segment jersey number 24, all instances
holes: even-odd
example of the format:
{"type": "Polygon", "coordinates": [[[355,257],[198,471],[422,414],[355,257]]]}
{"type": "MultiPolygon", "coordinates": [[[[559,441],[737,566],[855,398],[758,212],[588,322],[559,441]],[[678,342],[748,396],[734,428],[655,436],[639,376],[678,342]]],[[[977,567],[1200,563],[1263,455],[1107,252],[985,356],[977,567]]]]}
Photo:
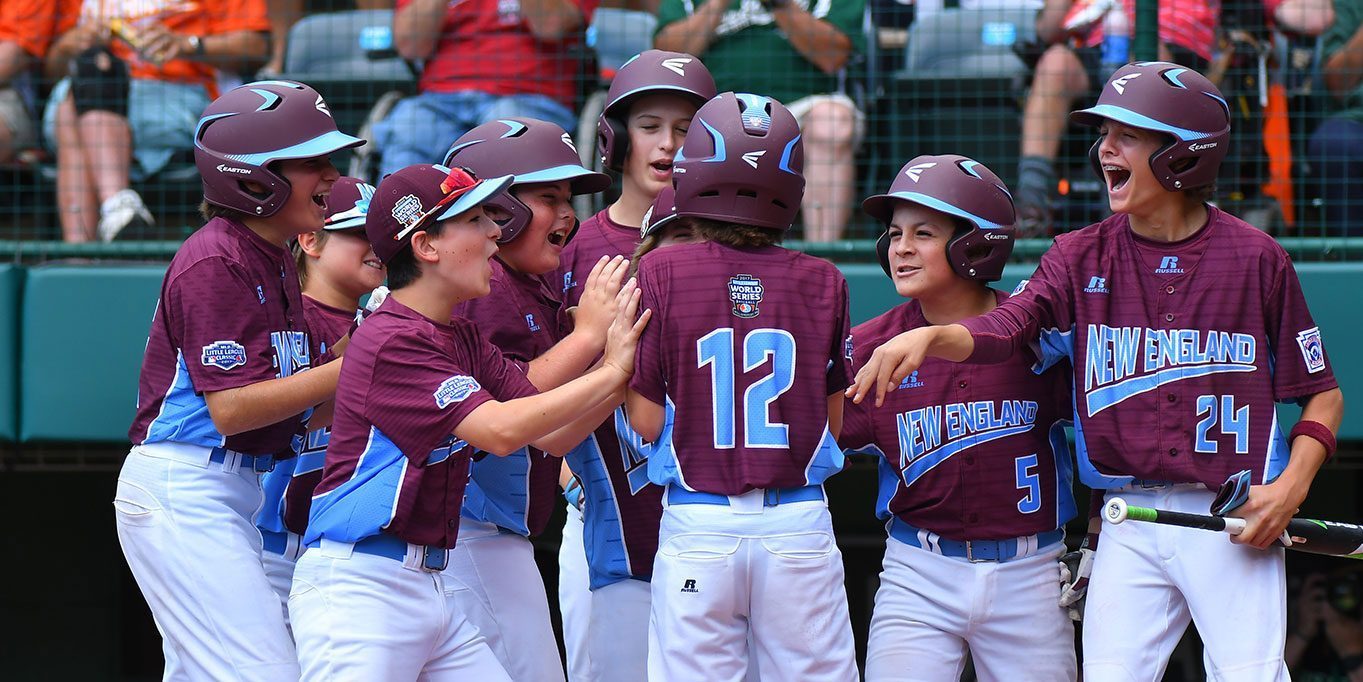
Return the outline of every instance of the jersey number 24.
{"type": "Polygon", "coordinates": [[[744,423],[744,446],[748,448],[789,448],[788,424],[770,422],[770,405],[794,385],[796,344],[792,335],[785,330],[766,328],[752,330],[742,339],[743,373],[751,372],[771,359],[771,374],[748,386],[742,397],[742,414],[737,413],[735,389],[737,368],[735,362],[734,328],[719,328],[696,340],[698,369],[709,368],[712,383],[713,443],[715,449],[733,449],[736,443],[735,424],[741,418],[744,423]]]}

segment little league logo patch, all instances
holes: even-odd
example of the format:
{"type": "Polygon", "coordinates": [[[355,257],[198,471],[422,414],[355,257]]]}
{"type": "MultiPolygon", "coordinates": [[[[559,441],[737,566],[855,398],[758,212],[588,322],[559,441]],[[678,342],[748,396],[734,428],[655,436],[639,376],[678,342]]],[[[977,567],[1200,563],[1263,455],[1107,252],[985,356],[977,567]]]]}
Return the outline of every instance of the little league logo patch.
{"type": "Polygon", "coordinates": [[[1325,362],[1322,342],[1318,326],[1298,333],[1296,339],[1309,373],[1316,373],[1325,370],[1325,362]]]}
{"type": "Polygon", "coordinates": [[[1029,282],[1029,279],[1022,279],[1017,285],[1011,293],[1010,296],[1016,296],[1022,293],[1025,289],[1029,282]]]}
{"type": "Polygon", "coordinates": [[[202,347],[201,362],[204,366],[216,367],[222,370],[227,371],[246,364],[247,356],[244,346],[234,341],[226,340],[221,340],[202,347]]]}
{"type": "Polygon", "coordinates": [[[732,310],[733,314],[740,318],[747,319],[756,318],[760,314],[759,306],[763,298],[764,288],[760,280],[747,274],[741,274],[728,279],[728,286],[729,295],[733,305],[732,310]]]}
{"type": "Polygon", "coordinates": [[[844,355],[846,360],[852,361],[854,356],[854,341],[852,335],[848,335],[844,342],[844,355]]]}
{"type": "Polygon", "coordinates": [[[437,407],[443,409],[454,403],[461,402],[477,391],[481,390],[481,386],[473,377],[465,375],[456,375],[444,380],[439,387],[433,394],[437,407]]]}

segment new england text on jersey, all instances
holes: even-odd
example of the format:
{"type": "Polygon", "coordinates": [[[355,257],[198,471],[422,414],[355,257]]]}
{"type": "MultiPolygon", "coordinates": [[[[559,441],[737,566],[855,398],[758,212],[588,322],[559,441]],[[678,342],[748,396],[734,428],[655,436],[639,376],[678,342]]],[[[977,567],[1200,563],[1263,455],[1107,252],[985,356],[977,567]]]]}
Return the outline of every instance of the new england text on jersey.
{"type": "Polygon", "coordinates": [[[1002,400],[932,405],[900,413],[896,417],[899,440],[899,468],[905,483],[910,486],[920,477],[945,460],[969,448],[998,439],[1028,432],[1035,426],[1038,410],[1038,402],[1026,400],[1002,400]]]}
{"type": "Polygon", "coordinates": [[[1192,329],[1163,330],[1139,327],[1113,327],[1089,324],[1086,344],[1084,393],[1088,417],[1128,398],[1183,379],[1230,372],[1254,372],[1258,341],[1250,334],[1192,329]]]}

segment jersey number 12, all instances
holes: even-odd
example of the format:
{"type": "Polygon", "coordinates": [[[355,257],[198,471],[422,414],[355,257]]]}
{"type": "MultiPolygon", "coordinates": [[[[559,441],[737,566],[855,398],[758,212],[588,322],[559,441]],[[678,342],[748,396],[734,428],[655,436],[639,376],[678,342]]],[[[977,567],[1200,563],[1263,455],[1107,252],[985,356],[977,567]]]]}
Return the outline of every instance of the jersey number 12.
{"type": "Polygon", "coordinates": [[[713,441],[715,449],[731,449],[736,446],[735,425],[738,419],[744,419],[744,446],[751,448],[789,448],[788,424],[770,422],[770,405],[793,386],[796,345],[793,336],[785,330],[767,328],[752,330],[742,339],[743,373],[750,372],[771,359],[772,373],[749,386],[743,394],[742,416],[737,415],[735,401],[736,368],[734,354],[734,329],[720,327],[696,341],[699,370],[709,368],[712,383],[713,441]]]}

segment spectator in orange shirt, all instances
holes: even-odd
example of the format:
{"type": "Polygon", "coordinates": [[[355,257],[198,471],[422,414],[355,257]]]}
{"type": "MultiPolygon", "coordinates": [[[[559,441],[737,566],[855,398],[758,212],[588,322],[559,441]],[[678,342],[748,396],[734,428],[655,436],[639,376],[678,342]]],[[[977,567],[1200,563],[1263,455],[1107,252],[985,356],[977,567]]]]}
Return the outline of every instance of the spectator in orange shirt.
{"type": "Polygon", "coordinates": [[[33,105],[33,93],[28,76],[34,64],[40,63],[51,41],[56,17],[48,6],[48,0],[4,0],[0,5],[0,163],[12,161],[17,152],[36,145],[37,139],[33,105]]]}
{"type": "Polygon", "coordinates": [[[193,134],[200,113],[217,94],[220,72],[250,72],[266,61],[269,47],[265,0],[58,0],[60,36],[45,59],[48,76],[64,79],[54,88],[43,117],[47,143],[55,144],[58,160],[57,200],[63,235],[67,241],[111,240],[135,223],[151,224],[152,217],[138,193],[130,188],[130,179],[144,179],[161,171],[178,152],[193,149],[193,134]]]}

